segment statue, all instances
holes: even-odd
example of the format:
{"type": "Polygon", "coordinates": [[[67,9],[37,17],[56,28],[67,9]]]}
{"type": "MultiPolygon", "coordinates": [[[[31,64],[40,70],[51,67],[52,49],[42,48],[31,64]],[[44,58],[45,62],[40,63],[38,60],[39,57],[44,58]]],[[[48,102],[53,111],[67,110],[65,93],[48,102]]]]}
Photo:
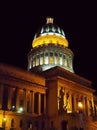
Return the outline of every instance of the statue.
{"type": "Polygon", "coordinates": [[[64,93],[63,88],[62,86],[60,90],[59,103],[59,109],[61,112],[64,111],[64,97],[65,93],[64,95],[65,91],[64,93]]]}
{"type": "Polygon", "coordinates": [[[64,99],[65,91],[62,86],[59,93],[59,111],[62,112],[67,112],[67,107],[68,103],[69,93],[66,93],[66,103],[64,103],[64,99]]]}

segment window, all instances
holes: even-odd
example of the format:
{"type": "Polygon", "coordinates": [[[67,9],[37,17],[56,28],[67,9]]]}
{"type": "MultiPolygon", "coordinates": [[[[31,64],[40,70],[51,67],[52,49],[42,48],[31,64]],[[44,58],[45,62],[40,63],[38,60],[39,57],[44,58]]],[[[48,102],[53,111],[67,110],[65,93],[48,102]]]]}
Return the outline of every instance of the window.
{"type": "Polygon", "coordinates": [[[22,107],[24,106],[24,100],[21,99],[20,102],[19,106],[22,107]]]}
{"type": "Polygon", "coordinates": [[[46,53],[45,56],[45,64],[48,64],[48,53],[46,53]]]}
{"type": "Polygon", "coordinates": [[[58,55],[59,54],[55,53],[55,64],[58,64],[58,55]]]}
{"type": "Polygon", "coordinates": [[[23,125],[23,121],[21,120],[20,120],[20,127],[21,129],[23,125]]]}
{"type": "Polygon", "coordinates": [[[34,102],[34,112],[38,114],[38,93],[35,93],[34,102]]]}
{"type": "Polygon", "coordinates": [[[59,54],[59,57],[60,65],[64,64],[63,63],[63,59],[62,54],[59,54]]]}
{"type": "Polygon", "coordinates": [[[50,52],[50,56],[49,61],[50,64],[53,64],[53,54],[54,53],[50,52]]]}
{"type": "Polygon", "coordinates": [[[12,119],[11,122],[11,127],[14,127],[14,119],[12,119]]]}

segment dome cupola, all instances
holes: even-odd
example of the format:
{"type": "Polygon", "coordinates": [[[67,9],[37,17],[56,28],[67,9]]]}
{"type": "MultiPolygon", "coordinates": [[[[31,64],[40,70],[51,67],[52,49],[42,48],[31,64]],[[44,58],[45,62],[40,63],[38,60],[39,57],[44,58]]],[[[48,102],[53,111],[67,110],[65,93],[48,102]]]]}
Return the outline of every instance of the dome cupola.
{"type": "Polygon", "coordinates": [[[51,44],[57,44],[62,45],[66,47],[68,47],[68,42],[65,37],[65,33],[64,33],[63,29],[62,29],[52,22],[54,21],[53,18],[47,17],[47,19],[45,20],[47,20],[45,25],[42,26],[37,32],[34,37],[34,39],[32,43],[32,46],[33,48],[41,45],[47,44],[51,43],[49,44],[53,43],[51,44]]]}
{"type": "Polygon", "coordinates": [[[37,72],[44,71],[53,67],[58,66],[59,66],[71,72],[75,72],[73,70],[73,66],[72,62],[73,58],[73,53],[68,47],[68,42],[65,36],[63,29],[62,29],[54,23],[54,19],[51,17],[47,17],[46,22],[46,24],[41,27],[36,33],[32,42],[32,48],[30,52],[28,54],[28,69],[29,71],[33,71],[37,72]]]}
{"type": "Polygon", "coordinates": [[[60,36],[65,37],[64,31],[59,27],[52,22],[54,21],[53,18],[49,18],[49,17],[45,20],[47,20],[46,24],[43,26],[41,26],[43,27],[39,29],[39,30],[35,35],[34,39],[35,39],[40,36],[49,35],[56,35],[60,36]]]}

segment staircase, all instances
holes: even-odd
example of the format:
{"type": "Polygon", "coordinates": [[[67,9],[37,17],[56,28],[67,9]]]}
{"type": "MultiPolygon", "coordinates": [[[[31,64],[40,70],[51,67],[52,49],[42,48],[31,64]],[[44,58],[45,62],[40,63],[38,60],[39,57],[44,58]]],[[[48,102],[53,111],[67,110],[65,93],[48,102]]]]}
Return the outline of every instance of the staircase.
{"type": "Polygon", "coordinates": [[[97,130],[97,121],[88,121],[85,126],[85,130],[97,130]]]}

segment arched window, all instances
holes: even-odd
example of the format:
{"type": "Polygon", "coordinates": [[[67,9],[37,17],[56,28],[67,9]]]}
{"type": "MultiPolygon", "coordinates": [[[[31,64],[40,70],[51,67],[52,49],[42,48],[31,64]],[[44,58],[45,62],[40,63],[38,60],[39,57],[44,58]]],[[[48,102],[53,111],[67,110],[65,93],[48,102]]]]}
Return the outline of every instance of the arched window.
{"type": "Polygon", "coordinates": [[[59,54],[55,53],[55,64],[58,64],[58,55],[59,54]]]}
{"type": "Polygon", "coordinates": [[[54,53],[50,52],[50,56],[49,61],[50,64],[53,64],[54,60],[53,62],[53,54],[54,53]]]}
{"type": "Polygon", "coordinates": [[[21,120],[20,120],[20,127],[21,129],[23,125],[23,121],[21,120]]]}
{"type": "Polygon", "coordinates": [[[39,93],[35,93],[34,98],[34,111],[37,115],[38,113],[38,103],[39,97],[39,93]]]}
{"type": "Polygon", "coordinates": [[[14,127],[14,119],[12,119],[11,122],[11,128],[14,127]]]}

